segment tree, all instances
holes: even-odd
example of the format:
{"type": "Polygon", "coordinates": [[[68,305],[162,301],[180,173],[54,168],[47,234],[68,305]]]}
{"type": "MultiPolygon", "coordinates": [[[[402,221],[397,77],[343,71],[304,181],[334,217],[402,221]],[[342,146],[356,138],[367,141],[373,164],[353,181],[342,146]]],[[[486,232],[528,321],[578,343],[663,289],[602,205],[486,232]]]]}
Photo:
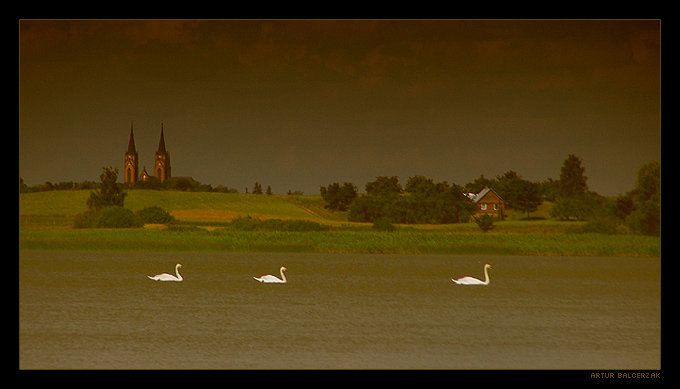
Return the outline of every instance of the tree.
{"type": "Polygon", "coordinates": [[[266,192],[266,194],[271,196],[273,193],[271,187],[272,186],[268,186],[266,192]]]}
{"type": "Polygon", "coordinates": [[[323,186],[320,187],[320,194],[326,203],[325,208],[331,210],[346,211],[349,206],[358,197],[358,189],[353,183],[345,182],[342,187],[338,182],[329,184],[327,188],[323,186]]]}
{"type": "Polygon", "coordinates": [[[558,188],[559,182],[549,177],[548,179],[540,183],[539,184],[539,193],[541,197],[548,201],[553,201],[557,198],[559,190],[558,188]]]}
{"type": "Polygon", "coordinates": [[[252,193],[255,194],[260,195],[264,192],[262,192],[262,187],[257,181],[254,185],[252,193]]]}
{"type": "Polygon", "coordinates": [[[526,214],[527,218],[530,213],[538,211],[538,206],[542,204],[540,197],[538,186],[537,184],[526,180],[519,179],[514,182],[512,186],[513,195],[512,204],[513,208],[526,214]]]}
{"type": "Polygon", "coordinates": [[[493,180],[486,179],[482,173],[479,177],[472,182],[465,184],[465,190],[469,193],[478,193],[482,191],[486,187],[492,187],[493,180]]]}
{"type": "Polygon", "coordinates": [[[404,191],[398,181],[398,177],[396,176],[389,177],[385,176],[378,176],[374,182],[368,182],[365,186],[366,193],[369,195],[379,197],[388,197],[395,196],[400,194],[404,191]]]}
{"type": "Polygon", "coordinates": [[[586,182],[587,178],[584,174],[585,168],[581,166],[582,160],[571,153],[563,163],[560,174],[560,178],[558,186],[558,195],[555,205],[549,213],[554,217],[558,217],[562,219],[568,219],[573,217],[579,220],[584,220],[592,216],[596,208],[598,194],[589,192],[586,182]]]}
{"type": "Polygon", "coordinates": [[[374,222],[378,219],[384,217],[389,218],[392,222],[412,224],[421,223],[457,223],[463,221],[468,221],[470,216],[475,212],[476,207],[464,193],[463,188],[454,184],[450,185],[446,182],[434,183],[431,179],[421,176],[416,176],[409,179],[407,186],[407,195],[398,195],[400,187],[395,177],[378,177],[376,181],[367,185],[371,192],[356,199],[349,210],[348,220],[358,222],[374,222]]]}
{"type": "Polygon", "coordinates": [[[592,216],[597,208],[599,201],[599,195],[593,192],[590,192],[585,194],[569,197],[562,197],[558,199],[553,207],[550,211],[550,215],[554,217],[558,217],[563,220],[567,220],[573,217],[577,220],[586,220],[592,216]]]}
{"type": "Polygon", "coordinates": [[[91,192],[90,196],[87,201],[88,209],[100,209],[106,206],[124,206],[124,199],[127,193],[122,190],[122,186],[116,183],[119,171],[118,168],[109,167],[109,168],[104,167],[103,172],[100,176],[101,183],[99,189],[91,192]]]}
{"type": "Polygon", "coordinates": [[[586,183],[587,178],[584,174],[585,168],[581,166],[582,159],[571,153],[564,161],[560,171],[559,190],[559,196],[564,197],[572,197],[584,194],[589,190],[586,183]]]}
{"type": "Polygon", "coordinates": [[[660,236],[661,220],[661,169],[660,162],[656,161],[644,165],[639,168],[637,177],[636,186],[632,193],[633,203],[633,210],[626,220],[626,224],[634,231],[643,235],[660,236]]]}
{"type": "Polygon", "coordinates": [[[413,194],[417,196],[427,197],[433,194],[437,190],[436,185],[433,180],[421,175],[415,175],[417,176],[410,177],[405,186],[404,191],[408,193],[413,194]]]}

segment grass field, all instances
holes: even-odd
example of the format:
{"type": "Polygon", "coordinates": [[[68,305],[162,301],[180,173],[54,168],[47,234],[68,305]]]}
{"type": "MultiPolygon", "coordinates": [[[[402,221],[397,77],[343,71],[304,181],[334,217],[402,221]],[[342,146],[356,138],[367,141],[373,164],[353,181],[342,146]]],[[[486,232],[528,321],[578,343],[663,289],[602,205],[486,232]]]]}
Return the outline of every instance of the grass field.
{"type": "MultiPolygon", "coordinates": [[[[369,224],[347,222],[346,213],[327,211],[320,196],[299,196],[236,194],[139,190],[131,190],[125,201],[126,208],[136,211],[147,206],[158,205],[170,211],[178,220],[179,227],[167,228],[118,229],[72,229],[74,215],[86,210],[87,191],[57,191],[19,194],[19,248],[41,250],[174,251],[288,252],[361,253],[557,255],[588,256],[660,256],[661,238],[627,235],[574,234],[569,232],[581,223],[550,220],[520,221],[511,214],[507,221],[497,222],[493,231],[483,234],[475,223],[439,225],[399,225],[396,232],[374,232],[369,224]],[[259,219],[306,220],[330,226],[329,231],[240,231],[229,228],[228,223],[235,218],[249,215],[259,219]]],[[[536,215],[547,215],[546,204],[536,215]]]]}

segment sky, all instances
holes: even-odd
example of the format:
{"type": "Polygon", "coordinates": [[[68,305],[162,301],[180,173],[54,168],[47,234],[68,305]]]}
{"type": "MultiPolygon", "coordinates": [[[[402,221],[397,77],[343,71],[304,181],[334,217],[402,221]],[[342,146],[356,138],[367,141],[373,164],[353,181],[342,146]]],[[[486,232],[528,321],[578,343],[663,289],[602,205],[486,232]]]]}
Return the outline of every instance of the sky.
{"type": "Polygon", "coordinates": [[[610,197],[632,191],[639,166],[661,158],[660,20],[64,20],[19,20],[19,175],[29,185],[66,181],[98,181],[103,167],[114,166],[121,171],[132,125],[141,168],[151,172],[162,128],[174,176],[190,176],[202,183],[251,191],[255,181],[281,195],[290,190],[312,195],[332,182],[353,182],[363,194],[365,184],[380,176],[398,176],[402,185],[415,174],[464,186],[482,174],[489,179],[512,169],[527,181],[558,179],[562,163],[570,153],[582,158],[589,189],[610,197]]]}

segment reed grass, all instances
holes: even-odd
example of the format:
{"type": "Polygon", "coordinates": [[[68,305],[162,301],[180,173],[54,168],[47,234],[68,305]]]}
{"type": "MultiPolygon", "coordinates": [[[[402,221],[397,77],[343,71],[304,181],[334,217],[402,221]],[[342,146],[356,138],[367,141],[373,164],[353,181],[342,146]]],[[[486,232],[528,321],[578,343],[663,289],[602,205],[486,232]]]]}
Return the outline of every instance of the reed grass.
{"type": "Polygon", "coordinates": [[[571,256],[650,256],[657,257],[661,255],[660,239],[652,237],[585,234],[542,235],[534,234],[462,234],[428,231],[397,231],[391,232],[338,230],[294,232],[270,231],[237,231],[225,228],[209,231],[202,228],[189,230],[130,229],[38,230],[19,231],[19,248],[34,250],[87,250],[110,251],[171,251],[279,252],[429,254],[457,254],[571,256]]]}

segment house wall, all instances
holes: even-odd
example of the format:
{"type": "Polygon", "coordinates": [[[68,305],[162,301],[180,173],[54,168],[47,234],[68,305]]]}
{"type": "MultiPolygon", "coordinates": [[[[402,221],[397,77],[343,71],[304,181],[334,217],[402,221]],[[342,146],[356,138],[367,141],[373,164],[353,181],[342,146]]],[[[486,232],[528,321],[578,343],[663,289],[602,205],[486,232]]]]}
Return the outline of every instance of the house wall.
{"type": "Polygon", "coordinates": [[[504,201],[497,196],[493,191],[489,191],[485,196],[476,203],[477,209],[476,215],[489,214],[500,219],[504,217],[505,206],[504,201]]]}

